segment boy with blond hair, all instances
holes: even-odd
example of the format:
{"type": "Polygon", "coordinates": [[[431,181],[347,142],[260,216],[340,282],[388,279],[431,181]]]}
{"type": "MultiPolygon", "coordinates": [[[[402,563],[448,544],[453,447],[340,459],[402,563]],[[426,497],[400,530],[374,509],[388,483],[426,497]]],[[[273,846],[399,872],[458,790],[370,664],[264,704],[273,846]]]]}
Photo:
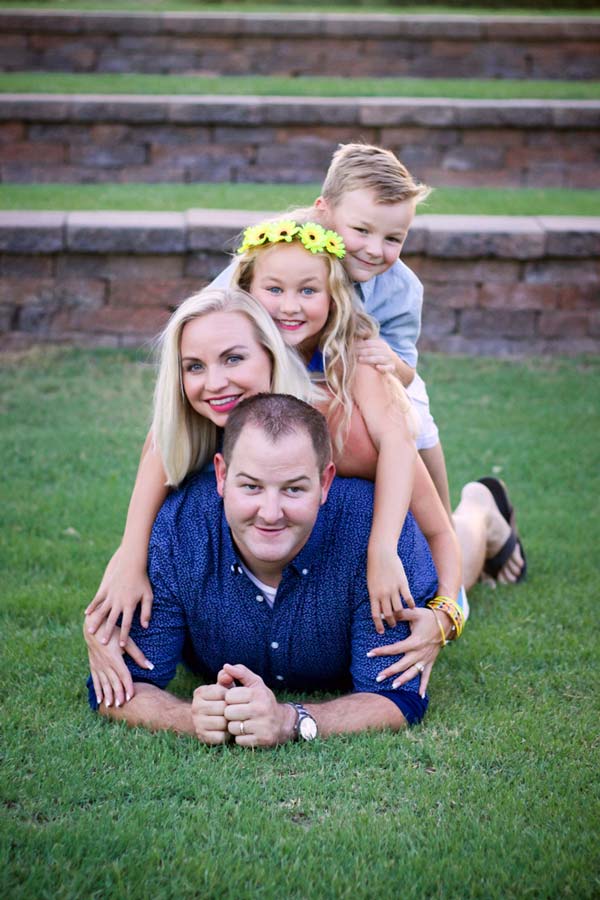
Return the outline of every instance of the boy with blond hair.
{"type": "Polygon", "coordinates": [[[420,331],[423,287],[419,279],[399,258],[418,204],[427,198],[432,189],[417,182],[392,151],[371,145],[351,143],[339,147],[334,154],[315,207],[326,224],[342,236],[347,251],[343,263],[364,304],[365,310],[380,323],[380,339],[364,341],[359,360],[384,370],[394,370],[406,388],[420,423],[417,446],[449,516],[451,509],[445,461],[437,427],[430,412],[426,385],[416,370],[418,358],[417,343],[420,331]]]}

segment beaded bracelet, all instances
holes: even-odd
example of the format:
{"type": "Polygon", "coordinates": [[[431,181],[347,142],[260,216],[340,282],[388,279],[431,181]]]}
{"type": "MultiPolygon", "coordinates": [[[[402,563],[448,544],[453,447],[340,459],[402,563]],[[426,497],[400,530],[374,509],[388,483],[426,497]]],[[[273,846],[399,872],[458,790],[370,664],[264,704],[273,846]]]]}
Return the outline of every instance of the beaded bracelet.
{"type": "Polygon", "coordinates": [[[445,633],[443,626],[441,622],[435,609],[430,607],[439,628],[441,637],[441,644],[442,648],[445,647],[448,642],[445,633]]]}
{"type": "Polygon", "coordinates": [[[435,608],[447,613],[452,621],[456,631],[455,637],[458,638],[461,636],[464,626],[464,616],[461,608],[456,602],[450,598],[444,597],[436,597],[432,602],[435,608]]]}
{"type": "Polygon", "coordinates": [[[453,623],[453,629],[456,633],[456,638],[460,637],[462,633],[464,625],[464,616],[461,609],[454,599],[440,595],[434,598],[427,603],[427,607],[433,609],[437,609],[446,613],[453,623]]]}

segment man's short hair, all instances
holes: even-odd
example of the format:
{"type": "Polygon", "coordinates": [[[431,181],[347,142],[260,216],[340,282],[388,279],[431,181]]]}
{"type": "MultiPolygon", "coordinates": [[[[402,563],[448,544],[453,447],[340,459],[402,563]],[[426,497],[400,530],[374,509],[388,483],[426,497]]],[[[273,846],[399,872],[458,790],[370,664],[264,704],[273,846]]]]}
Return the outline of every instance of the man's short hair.
{"type": "Polygon", "coordinates": [[[318,410],[309,404],[291,395],[260,393],[240,402],[230,413],[225,427],[222,452],[226,465],[229,466],[236,443],[243,429],[250,424],[261,429],[274,444],[282,437],[304,431],[310,437],[315,453],[318,469],[321,475],[332,458],[332,448],[326,419],[318,410]]]}
{"type": "Polygon", "coordinates": [[[416,181],[408,170],[391,151],[377,146],[359,143],[341,144],[333,156],[323,184],[321,193],[325,201],[334,207],[339,203],[347,192],[362,189],[369,189],[374,191],[377,203],[388,204],[401,202],[414,199],[418,203],[426,199],[432,189],[416,181]]]}

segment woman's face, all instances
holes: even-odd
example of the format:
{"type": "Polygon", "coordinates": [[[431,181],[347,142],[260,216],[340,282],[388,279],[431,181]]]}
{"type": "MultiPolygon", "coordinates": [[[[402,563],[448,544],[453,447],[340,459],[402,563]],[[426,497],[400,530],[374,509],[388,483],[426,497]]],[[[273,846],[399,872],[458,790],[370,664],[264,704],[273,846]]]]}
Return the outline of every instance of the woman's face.
{"type": "Polygon", "coordinates": [[[329,315],[330,299],[328,288],[328,263],[322,255],[309,252],[295,240],[290,243],[281,242],[258,254],[254,266],[250,292],[267,310],[279,329],[286,344],[298,349],[307,360],[318,345],[320,335],[329,315]]]}
{"type": "Polygon", "coordinates": [[[181,332],[182,383],[187,399],[196,412],[221,427],[225,425],[229,413],[243,398],[262,392],[270,392],[272,368],[270,357],[261,344],[257,341],[253,327],[244,314],[236,312],[213,312],[188,321],[181,332]]]}

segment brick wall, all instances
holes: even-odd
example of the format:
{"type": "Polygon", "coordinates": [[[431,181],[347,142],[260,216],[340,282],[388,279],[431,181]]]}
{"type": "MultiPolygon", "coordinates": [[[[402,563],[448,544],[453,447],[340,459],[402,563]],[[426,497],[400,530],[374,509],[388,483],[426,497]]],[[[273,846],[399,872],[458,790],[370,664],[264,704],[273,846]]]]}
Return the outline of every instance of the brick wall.
{"type": "MultiPolygon", "coordinates": [[[[165,323],[171,310],[185,297],[204,286],[228,262],[222,248],[233,247],[240,230],[266,213],[191,210],[187,213],[118,213],[0,212],[0,344],[5,350],[44,340],[98,346],[138,346],[150,340],[165,323]]],[[[419,216],[409,236],[403,258],[424,282],[425,296],[421,349],[492,355],[598,352],[600,348],[600,221],[596,218],[537,217],[533,218],[419,216]]]]}
{"type": "Polygon", "coordinates": [[[6,71],[22,70],[236,74],[375,76],[584,79],[599,77],[600,23],[587,17],[553,17],[548,19],[502,16],[438,16],[363,14],[240,14],[236,13],[190,14],[80,13],[49,11],[16,12],[2,11],[0,15],[0,67],[6,71]]]}
{"type": "Polygon", "coordinates": [[[600,101],[499,101],[365,98],[359,99],[244,97],[87,96],[6,94],[0,96],[0,180],[7,182],[188,182],[201,181],[260,182],[320,182],[338,142],[362,140],[392,148],[419,179],[440,186],[470,186],[597,187],[600,152],[600,101]]]}

